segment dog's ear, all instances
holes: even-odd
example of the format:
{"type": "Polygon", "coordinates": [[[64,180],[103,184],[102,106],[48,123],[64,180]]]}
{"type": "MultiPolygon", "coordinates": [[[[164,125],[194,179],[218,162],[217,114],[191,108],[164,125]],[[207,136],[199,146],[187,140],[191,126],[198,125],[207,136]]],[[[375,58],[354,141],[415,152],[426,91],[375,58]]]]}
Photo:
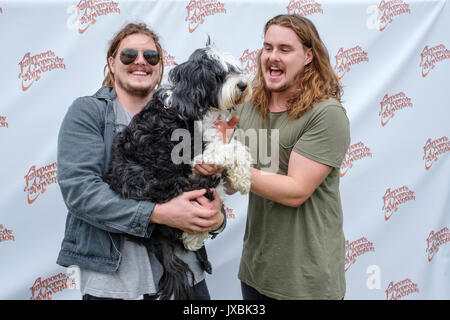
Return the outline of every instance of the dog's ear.
{"type": "Polygon", "coordinates": [[[212,46],[213,44],[211,40],[211,38],[209,34],[208,33],[207,38],[206,47],[212,46]]]}
{"type": "Polygon", "coordinates": [[[216,62],[208,56],[205,49],[197,49],[191,56],[188,61],[178,65],[169,71],[169,81],[172,87],[171,105],[176,108],[181,115],[187,120],[193,120],[201,119],[203,115],[209,107],[217,107],[220,85],[224,81],[225,75],[216,62]]]}

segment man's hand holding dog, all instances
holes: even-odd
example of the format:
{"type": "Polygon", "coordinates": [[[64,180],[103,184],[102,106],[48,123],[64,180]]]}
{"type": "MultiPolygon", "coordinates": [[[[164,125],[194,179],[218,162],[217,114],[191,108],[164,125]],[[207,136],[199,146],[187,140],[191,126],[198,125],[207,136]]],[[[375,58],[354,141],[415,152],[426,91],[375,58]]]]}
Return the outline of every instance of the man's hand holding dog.
{"type": "MultiPolygon", "coordinates": [[[[224,143],[228,143],[232,136],[235,126],[239,120],[239,116],[235,115],[228,122],[216,120],[215,123],[217,131],[217,134],[224,143]]],[[[225,170],[223,167],[205,163],[201,163],[194,166],[194,173],[198,174],[207,175],[212,175],[221,173],[225,170]]]]}
{"type": "MultiPolygon", "coordinates": [[[[234,131],[235,126],[239,120],[239,116],[235,115],[228,122],[224,121],[220,121],[216,120],[215,123],[217,131],[219,138],[221,138],[224,143],[228,143],[230,140],[234,131]]],[[[224,168],[219,166],[203,163],[198,164],[194,167],[194,171],[196,174],[211,175],[222,173],[224,170],[224,168]]],[[[232,188],[232,187],[228,179],[225,179],[225,192],[229,195],[233,194],[237,191],[232,188]]]]}
{"type": "Polygon", "coordinates": [[[215,123],[218,134],[224,143],[228,143],[230,140],[234,131],[234,129],[239,120],[239,116],[235,115],[228,121],[222,121],[216,120],[215,123]]]}
{"type": "Polygon", "coordinates": [[[207,191],[204,189],[200,190],[196,190],[184,193],[163,204],[157,204],[154,209],[149,222],[162,224],[191,233],[207,232],[216,230],[222,225],[224,218],[221,209],[221,201],[215,189],[213,188],[214,200],[210,202],[204,195],[207,191]]]}

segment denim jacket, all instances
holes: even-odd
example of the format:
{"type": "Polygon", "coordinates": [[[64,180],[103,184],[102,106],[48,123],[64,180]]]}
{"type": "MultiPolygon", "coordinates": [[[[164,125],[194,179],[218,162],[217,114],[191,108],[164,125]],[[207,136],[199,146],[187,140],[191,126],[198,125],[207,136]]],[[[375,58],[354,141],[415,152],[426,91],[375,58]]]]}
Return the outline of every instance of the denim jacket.
{"type": "MultiPolygon", "coordinates": [[[[151,202],[123,198],[114,192],[102,178],[110,162],[111,148],[116,134],[115,125],[115,115],[112,102],[116,97],[115,91],[109,87],[102,87],[92,96],[82,97],[75,100],[68,110],[60,129],[58,140],[57,161],[58,167],[58,181],[63,198],[68,210],[64,237],[56,264],[67,267],[74,265],[100,272],[114,272],[118,269],[121,258],[120,248],[124,233],[142,237],[150,237],[154,226],[149,220],[155,204],[151,202]]],[[[210,273],[210,266],[204,248],[205,262],[209,265],[205,270],[210,273]]],[[[225,227],[225,221],[220,230],[225,227]]]]}

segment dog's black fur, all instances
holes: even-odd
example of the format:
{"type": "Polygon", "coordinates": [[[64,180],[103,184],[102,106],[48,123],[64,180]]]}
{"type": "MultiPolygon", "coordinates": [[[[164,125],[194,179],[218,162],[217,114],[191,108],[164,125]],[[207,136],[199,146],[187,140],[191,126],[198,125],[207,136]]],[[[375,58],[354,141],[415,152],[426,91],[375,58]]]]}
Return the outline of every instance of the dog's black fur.
{"type": "MultiPolygon", "coordinates": [[[[186,191],[216,187],[220,180],[211,176],[192,175],[192,166],[188,163],[175,164],[171,158],[172,149],[180,141],[171,141],[172,132],[179,127],[189,130],[191,138],[191,160],[195,157],[194,142],[194,121],[201,120],[210,107],[218,107],[219,93],[227,74],[219,62],[207,55],[205,49],[197,49],[186,62],[176,66],[169,72],[169,86],[156,90],[152,99],[141,112],[135,115],[130,123],[117,137],[113,145],[111,164],[103,179],[123,197],[151,201],[157,203],[164,203],[186,191]]],[[[161,299],[170,299],[173,293],[174,299],[193,299],[193,274],[190,267],[174,255],[174,243],[181,243],[180,237],[182,232],[164,225],[156,225],[150,238],[139,238],[149,251],[153,253],[162,265],[164,270],[159,286],[158,293],[161,299]],[[188,274],[191,275],[192,283],[188,282],[188,274]]],[[[209,264],[203,254],[202,263],[209,264]]],[[[212,193],[208,193],[210,201],[212,193]]],[[[201,136],[201,132],[196,133],[201,136]]]]}

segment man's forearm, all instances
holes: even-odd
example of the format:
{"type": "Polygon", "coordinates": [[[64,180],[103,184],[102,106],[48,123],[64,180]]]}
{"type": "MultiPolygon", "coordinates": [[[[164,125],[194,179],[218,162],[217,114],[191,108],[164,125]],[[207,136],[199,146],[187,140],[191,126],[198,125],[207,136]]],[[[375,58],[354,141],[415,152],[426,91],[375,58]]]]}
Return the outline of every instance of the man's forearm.
{"type": "Polygon", "coordinates": [[[307,194],[302,192],[302,187],[292,177],[278,174],[270,173],[253,168],[252,167],[251,191],[263,197],[288,206],[296,207],[302,204],[310,196],[307,194]]]}

